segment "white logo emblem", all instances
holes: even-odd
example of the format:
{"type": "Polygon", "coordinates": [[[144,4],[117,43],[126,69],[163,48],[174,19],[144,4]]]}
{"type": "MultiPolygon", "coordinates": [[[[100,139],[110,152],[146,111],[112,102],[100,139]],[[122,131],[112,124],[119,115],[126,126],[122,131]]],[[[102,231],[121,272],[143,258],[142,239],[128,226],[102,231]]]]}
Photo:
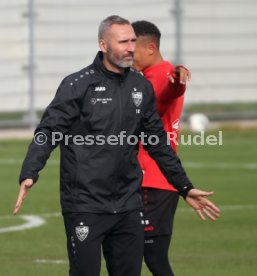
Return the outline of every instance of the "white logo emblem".
{"type": "Polygon", "coordinates": [[[97,101],[96,98],[91,98],[90,101],[92,105],[95,105],[97,101]]]}
{"type": "Polygon", "coordinates": [[[177,119],[172,123],[172,128],[178,130],[179,129],[180,121],[181,120],[177,119]]]}
{"type": "Polygon", "coordinates": [[[142,101],[143,95],[142,97],[142,92],[132,92],[132,97],[133,101],[137,108],[138,107],[139,107],[142,101]]]}
{"type": "Polygon", "coordinates": [[[95,90],[93,91],[106,91],[106,87],[95,87],[95,90]]]}
{"type": "Polygon", "coordinates": [[[82,243],[87,237],[89,233],[89,228],[88,226],[84,226],[82,222],[81,221],[80,226],[75,227],[75,231],[78,238],[82,243]]]}

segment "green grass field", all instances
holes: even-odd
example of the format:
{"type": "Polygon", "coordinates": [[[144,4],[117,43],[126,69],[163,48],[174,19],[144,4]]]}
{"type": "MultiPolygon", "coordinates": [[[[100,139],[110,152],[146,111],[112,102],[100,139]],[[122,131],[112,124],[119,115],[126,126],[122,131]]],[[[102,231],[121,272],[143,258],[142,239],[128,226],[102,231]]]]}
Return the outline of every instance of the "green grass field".
{"type": "MultiPolygon", "coordinates": [[[[212,200],[223,209],[221,218],[215,222],[208,221],[202,222],[190,208],[181,200],[176,216],[171,255],[174,269],[176,276],[257,276],[257,151],[257,130],[228,130],[223,132],[223,146],[180,146],[179,153],[187,171],[195,186],[207,190],[215,190],[212,200]]],[[[0,141],[0,177],[1,181],[0,190],[0,264],[0,275],[11,276],[57,276],[68,275],[64,229],[60,212],[58,182],[59,169],[58,164],[58,149],[53,153],[46,167],[41,173],[39,181],[28,194],[20,213],[18,217],[12,217],[12,211],[18,191],[17,181],[21,164],[29,141],[0,141]],[[47,222],[40,227],[14,232],[1,232],[6,227],[21,225],[25,223],[22,216],[22,215],[38,215],[47,222]]],[[[142,276],[151,275],[143,264],[142,276]]],[[[101,276],[107,275],[103,261],[101,276]]]]}

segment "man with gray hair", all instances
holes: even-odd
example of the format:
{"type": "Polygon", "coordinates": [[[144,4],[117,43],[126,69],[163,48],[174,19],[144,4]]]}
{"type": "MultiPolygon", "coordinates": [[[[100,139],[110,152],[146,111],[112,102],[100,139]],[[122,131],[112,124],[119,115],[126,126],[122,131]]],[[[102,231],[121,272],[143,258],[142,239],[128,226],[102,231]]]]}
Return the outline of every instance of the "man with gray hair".
{"type": "Polygon", "coordinates": [[[122,135],[140,137],[141,133],[148,137],[155,135],[159,143],[147,143],[143,146],[157,162],[166,178],[173,184],[184,198],[190,198],[196,209],[206,207],[218,217],[219,209],[206,198],[213,192],[205,192],[194,188],[181,165],[179,158],[166,143],[166,134],[155,106],[154,92],[150,83],[140,74],[131,69],[136,40],[134,30],[128,21],[118,16],[110,16],[100,24],[99,33],[99,46],[101,50],[91,65],[65,78],[61,83],[53,100],[44,113],[40,123],[35,131],[35,138],[39,132],[47,138],[45,143],[37,143],[37,138],[32,141],[23,164],[20,176],[20,190],[14,211],[16,215],[28,191],[37,180],[39,171],[44,167],[51,153],[57,145],[53,143],[52,134],[58,132],[65,136],[74,137],[79,135],[81,140],[71,139],[69,143],[59,141],[61,154],[60,187],[62,212],[64,217],[70,266],[69,276],[99,276],[101,263],[101,247],[102,245],[109,276],[140,276],[141,270],[144,241],[142,203],[140,192],[142,173],[137,159],[138,143],[132,143],[128,139],[121,144],[118,138],[122,135]],[[85,140],[81,143],[83,136],[85,140]]]}

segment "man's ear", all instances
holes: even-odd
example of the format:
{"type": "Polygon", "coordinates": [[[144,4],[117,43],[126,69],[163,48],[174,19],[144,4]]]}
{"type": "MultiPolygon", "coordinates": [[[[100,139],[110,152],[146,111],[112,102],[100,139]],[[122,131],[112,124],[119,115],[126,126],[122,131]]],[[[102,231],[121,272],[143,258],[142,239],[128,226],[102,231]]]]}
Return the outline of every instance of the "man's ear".
{"type": "Polygon", "coordinates": [[[149,43],[147,47],[148,51],[148,54],[151,56],[155,53],[157,49],[155,44],[153,43],[149,43]]]}
{"type": "Polygon", "coordinates": [[[105,40],[104,39],[100,39],[99,42],[99,44],[100,50],[104,53],[108,52],[107,51],[107,45],[105,40]]]}

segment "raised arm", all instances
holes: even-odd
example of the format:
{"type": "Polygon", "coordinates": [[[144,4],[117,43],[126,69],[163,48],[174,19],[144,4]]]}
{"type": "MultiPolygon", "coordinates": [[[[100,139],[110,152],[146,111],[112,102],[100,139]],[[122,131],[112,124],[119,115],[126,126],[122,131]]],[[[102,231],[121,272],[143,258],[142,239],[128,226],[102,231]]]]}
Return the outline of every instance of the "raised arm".
{"type": "Polygon", "coordinates": [[[146,106],[147,110],[145,110],[142,128],[142,132],[149,137],[149,136],[154,135],[157,137],[159,142],[155,145],[147,144],[143,144],[143,147],[148,151],[150,155],[156,162],[162,172],[169,182],[178,190],[180,195],[184,197],[189,205],[196,210],[199,216],[203,219],[205,219],[204,214],[211,219],[214,219],[219,216],[220,210],[210,201],[205,198],[213,194],[213,192],[208,192],[195,189],[191,182],[187,176],[185,171],[182,166],[181,162],[177,155],[174,151],[169,145],[167,141],[167,134],[164,129],[163,125],[156,108],[155,100],[153,90],[149,86],[149,92],[151,95],[147,100],[146,106]]]}

